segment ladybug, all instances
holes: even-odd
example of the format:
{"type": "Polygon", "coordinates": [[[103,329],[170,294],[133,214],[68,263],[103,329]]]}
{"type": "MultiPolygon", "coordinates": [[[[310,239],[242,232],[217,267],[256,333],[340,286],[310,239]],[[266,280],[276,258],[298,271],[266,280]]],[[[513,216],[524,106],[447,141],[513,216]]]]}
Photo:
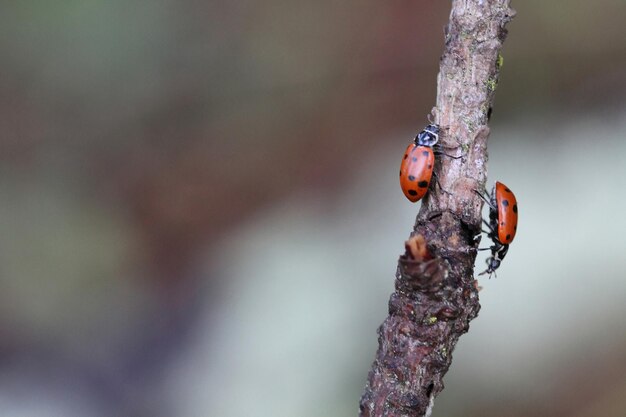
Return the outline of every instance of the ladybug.
{"type": "Polygon", "coordinates": [[[422,198],[427,193],[433,173],[435,159],[433,147],[439,140],[439,126],[435,124],[429,124],[415,137],[414,142],[409,145],[406,150],[403,157],[400,168],[400,183],[402,191],[409,201],[416,202],[422,198]]]}
{"type": "Polygon", "coordinates": [[[514,194],[507,186],[500,182],[496,182],[489,199],[477,191],[490,207],[489,218],[489,222],[482,220],[488,227],[487,235],[492,240],[493,244],[490,248],[485,248],[491,250],[491,255],[487,260],[487,270],[483,271],[480,275],[488,273],[491,276],[497,270],[508,251],[509,246],[513,240],[516,234],[518,219],[518,211],[517,200],[514,194]]]}

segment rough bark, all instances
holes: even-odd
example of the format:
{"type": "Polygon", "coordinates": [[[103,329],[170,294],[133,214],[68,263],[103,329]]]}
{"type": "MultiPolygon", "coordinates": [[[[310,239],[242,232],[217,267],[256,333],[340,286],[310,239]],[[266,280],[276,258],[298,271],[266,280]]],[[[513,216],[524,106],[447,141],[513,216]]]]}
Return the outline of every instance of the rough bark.
{"type": "Polygon", "coordinates": [[[445,36],[445,48],[440,64],[437,100],[433,113],[434,120],[441,128],[440,140],[446,152],[464,156],[458,160],[440,155],[435,170],[440,186],[433,180],[429,193],[424,198],[405,254],[399,258],[394,291],[389,302],[389,315],[378,330],[379,346],[360,404],[360,416],[430,416],[434,399],[444,388],[442,380],[451,363],[451,354],[460,336],[468,331],[470,321],[477,316],[480,308],[477,285],[474,279],[474,264],[481,226],[482,201],[473,190],[486,188],[488,119],[502,61],[499,51],[506,36],[505,26],[516,13],[509,6],[509,0],[454,0],[445,36]]]}

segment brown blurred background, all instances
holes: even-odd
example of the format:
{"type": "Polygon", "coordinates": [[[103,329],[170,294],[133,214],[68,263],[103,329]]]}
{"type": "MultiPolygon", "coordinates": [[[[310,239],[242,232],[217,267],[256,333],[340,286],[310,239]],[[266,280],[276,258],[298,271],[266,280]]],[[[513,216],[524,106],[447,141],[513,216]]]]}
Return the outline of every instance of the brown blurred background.
{"type": "MultiPolygon", "coordinates": [[[[353,416],[377,345],[375,330],[384,318],[398,256],[419,208],[403,198],[396,180],[401,153],[434,105],[436,77],[450,2],[430,1],[291,1],[24,1],[3,4],[0,19],[0,412],[4,416],[178,416],[353,416]]],[[[496,279],[482,279],[482,311],[460,343],[433,417],[626,416],[625,236],[626,126],[626,4],[623,0],[569,1],[514,1],[518,13],[503,50],[504,64],[494,108],[490,146],[490,181],[501,180],[515,191],[521,206],[520,231],[496,279]]]]}

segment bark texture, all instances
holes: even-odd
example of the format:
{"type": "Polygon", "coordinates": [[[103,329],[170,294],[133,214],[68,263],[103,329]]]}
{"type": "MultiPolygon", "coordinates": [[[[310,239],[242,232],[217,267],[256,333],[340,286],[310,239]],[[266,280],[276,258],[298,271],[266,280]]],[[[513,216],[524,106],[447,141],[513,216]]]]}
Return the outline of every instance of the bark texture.
{"type": "Polygon", "coordinates": [[[441,129],[440,140],[446,153],[464,156],[458,159],[439,156],[435,171],[441,188],[432,180],[430,191],[423,200],[414,229],[406,246],[406,253],[399,258],[394,292],[389,300],[389,315],[378,330],[379,346],[360,404],[360,416],[430,416],[434,399],[444,388],[442,380],[452,361],[451,354],[460,336],[468,331],[470,321],[477,316],[480,306],[473,268],[481,229],[482,201],[473,190],[486,188],[488,121],[502,61],[499,51],[506,36],[505,26],[516,13],[509,6],[509,0],[453,0],[449,23],[445,33],[445,48],[440,64],[437,100],[432,116],[441,129]]]}

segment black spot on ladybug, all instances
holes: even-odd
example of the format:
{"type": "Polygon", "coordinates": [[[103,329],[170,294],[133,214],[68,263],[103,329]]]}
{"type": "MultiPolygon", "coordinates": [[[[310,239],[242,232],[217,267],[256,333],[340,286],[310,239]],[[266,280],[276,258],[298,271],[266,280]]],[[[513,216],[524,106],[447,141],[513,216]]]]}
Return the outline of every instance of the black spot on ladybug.
{"type": "Polygon", "coordinates": [[[502,199],[502,204],[504,207],[508,207],[509,205],[509,201],[505,199],[503,201],[502,199]]]}
{"type": "Polygon", "coordinates": [[[412,161],[415,162],[417,162],[417,157],[412,157],[412,161]]]}
{"type": "Polygon", "coordinates": [[[516,213],[518,212],[517,204],[516,203],[513,207],[513,212],[516,213]]]}
{"type": "Polygon", "coordinates": [[[405,154],[403,159],[406,159],[408,156],[408,154],[405,154]]]}
{"type": "Polygon", "coordinates": [[[427,182],[429,181],[421,180],[423,181],[418,182],[418,186],[421,188],[427,188],[429,183],[427,182]]]}
{"type": "Polygon", "coordinates": [[[508,235],[507,233],[506,238],[507,241],[511,239],[511,235],[509,233],[508,235]]]}
{"type": "Polygon", "coordinates": [[[412,196],[416,196],[418,194],[416,190],[408,190],[408,194],[412,196]]]}
{"type": "Polygon", "coordinates": [[[411,175],[408,176],[409,181],[415,181],[415,176],[411,175]]]}
{"type": "Polygon", "coordinates": [[[402,176],[402,172],[400,169],[399,175],[402,176]]]}
{"type": "Polygon", "coordinates": [[[511,193],[511,190],[509,188],[505,188],[505,191],[509,193],[511,193]]]}
{"type": "Polygon", "coordinates": [[[515,232],[517,229],[517,225],[515,225],[514,228],[515,232]]]}
{"type": "Polygon", "coordinates": [[[505,222],[501,222],[500,225],[503,226],[505,225],[505,222]]]}
{"type": "Polygon", "coordinates": [[[422,151],[422,154],[425,156],[429,156],[429,152],[427,151],[422,151]]]}
{"type": "Polygon", "coordinates": [[[428,169],[432,169],[432,164],[428,164],[427,168],[428,166],[428,169]]]}

